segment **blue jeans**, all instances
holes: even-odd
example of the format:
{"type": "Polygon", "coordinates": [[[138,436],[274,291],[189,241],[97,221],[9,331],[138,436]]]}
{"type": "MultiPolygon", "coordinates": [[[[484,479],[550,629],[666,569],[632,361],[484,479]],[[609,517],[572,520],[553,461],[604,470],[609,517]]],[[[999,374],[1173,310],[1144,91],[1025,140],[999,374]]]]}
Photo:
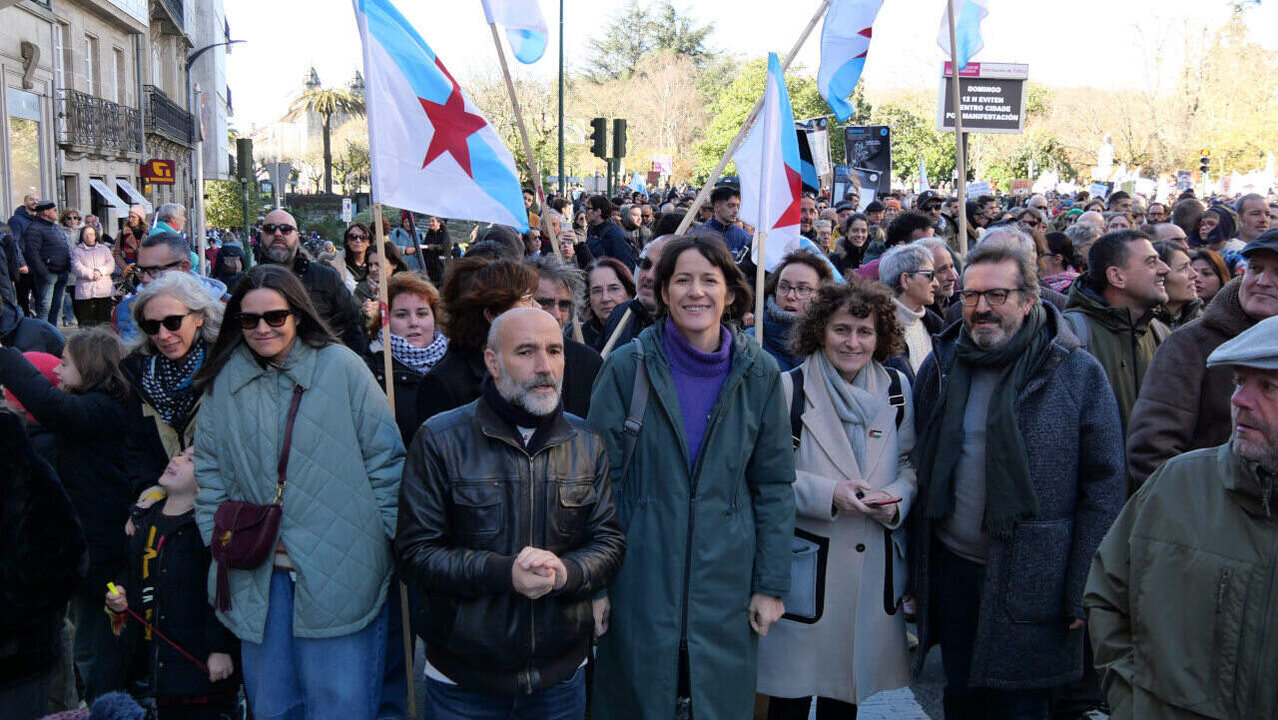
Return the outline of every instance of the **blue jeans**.
{"type": "Polygon", "coordinates": [[[44,277],[37,277],[33,279],[31,298],[31,304],[32,316],[43,321],[48,315],[57,278],[53,273],[44,277]]]}
{"type": "Polygon", "coordinates": [[[335,638],[300,638],[293,635],[294,586],[288,572],[275,571],[272,576],[266,624],[262,644],[242,641],[242,659],[246,696],[256,720],[371,720],[375,718],[380,700],[387,632],[387,609],[385,604],[374,621],[355,633],[335,638]]]}
{"type": "Polygon", "coordinates": [[[985,566],[961,558],[935,541],[932,553],[934,567],[930,570],[933,589],[931,606],[935,609],[935,633],[942,650],[942,659],[946,680],[943,701],[945,720],[1048,720],[1051,689],[1011,690],[969,686],[971,660],[975,647],[985,566]]]}
{"type": "Polygon", "coordinates": [[[52,278],[54,281],[49,293],[45,298],[48,302],[48,312],[47,321],[56,327],[59,323],[59,316],[63,311],[64,297],[69,278],[69,273],[63,272],[52,278]]]}
{"type": "Polygon", "coordinates": [[[579,668],[568,680],[531,695],[491,695],[463,690],[456,686],[427,678],[427,703],[433,720],[581,720],[585,712],[585,691],[584,668],[579,668]]]}

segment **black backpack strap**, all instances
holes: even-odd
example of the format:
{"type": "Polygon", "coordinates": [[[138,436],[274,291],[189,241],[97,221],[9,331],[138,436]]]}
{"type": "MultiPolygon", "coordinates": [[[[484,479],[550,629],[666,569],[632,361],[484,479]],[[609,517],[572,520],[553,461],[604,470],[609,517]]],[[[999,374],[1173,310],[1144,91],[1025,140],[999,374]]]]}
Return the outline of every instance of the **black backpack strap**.
{"type": "Polygon", "coordinates": [[[792,395],[790,407],[790,420],[794,450],[798,449],[800,445],[802,432],[802,416],[804,409],[805,398],[804,383],[804,375],[801,366],[787,372],[792,381],[792,395]]]}
{"type": "Polygon", "coordinates": [[[883,368],[888,372],[890,378],[889,395],[889,404],[896,408],[896,416],[895,423],[898,431],[903,421],[905,413],[906,399],[903,390],[903,384],[900,371],[890,367],[883,368]]]}
{"type": "Polygon", "coordinates": [[[650,382],[644,357],[642,343],[634,341],[636,362],[635,377],[629,411],[623,427],[623,449],[622,480],[623,484],[628,478],[638,436],[643,426],[643,420],[649,396],[650,382]]]}

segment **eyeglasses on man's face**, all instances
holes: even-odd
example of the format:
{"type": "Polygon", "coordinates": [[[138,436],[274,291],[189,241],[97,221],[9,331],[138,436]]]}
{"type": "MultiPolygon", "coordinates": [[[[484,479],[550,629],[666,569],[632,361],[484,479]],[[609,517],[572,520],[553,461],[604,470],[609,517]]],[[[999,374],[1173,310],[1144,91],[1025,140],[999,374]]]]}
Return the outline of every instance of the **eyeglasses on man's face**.
{"type": "Polygon", "coordinates": [[[981,297],[985,298],[987,303],[991,306],[1000,306],[1006,303],[1011,293],[1016,292],[1018,289],[1011,289],[995,288],[982,291],[980,290],[963,290],[960,294],[964,306],[969,307],[974,307],[979,304],[981,297]]]}

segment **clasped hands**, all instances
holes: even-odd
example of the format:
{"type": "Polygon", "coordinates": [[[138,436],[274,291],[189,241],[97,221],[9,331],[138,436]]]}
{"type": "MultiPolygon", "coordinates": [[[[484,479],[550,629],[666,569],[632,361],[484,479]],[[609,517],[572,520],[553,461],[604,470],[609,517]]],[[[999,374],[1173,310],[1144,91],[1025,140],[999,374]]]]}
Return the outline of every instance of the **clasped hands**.
{"type": "Polygon", "coordinates": [[[567,570],[560,558],[550,551],[529,546],[523,549],[516,558],[511,570],[512,580],[515,591],[533,600],[539,599],[554,590],[562,589],[567,580],[567,570]]]}

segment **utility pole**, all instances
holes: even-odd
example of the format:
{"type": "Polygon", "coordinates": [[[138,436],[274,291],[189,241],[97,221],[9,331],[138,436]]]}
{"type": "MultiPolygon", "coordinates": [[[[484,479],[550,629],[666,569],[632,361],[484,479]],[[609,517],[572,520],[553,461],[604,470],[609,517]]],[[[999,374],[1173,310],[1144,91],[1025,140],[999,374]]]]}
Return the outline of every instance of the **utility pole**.
{"type": "Polygon", "coordinates": [[[559,57],[558,100],[558,193],[562,198],[565,194],[565,160],[564,137],[564,1],[560,0],[559,5],[559,57]]]}

